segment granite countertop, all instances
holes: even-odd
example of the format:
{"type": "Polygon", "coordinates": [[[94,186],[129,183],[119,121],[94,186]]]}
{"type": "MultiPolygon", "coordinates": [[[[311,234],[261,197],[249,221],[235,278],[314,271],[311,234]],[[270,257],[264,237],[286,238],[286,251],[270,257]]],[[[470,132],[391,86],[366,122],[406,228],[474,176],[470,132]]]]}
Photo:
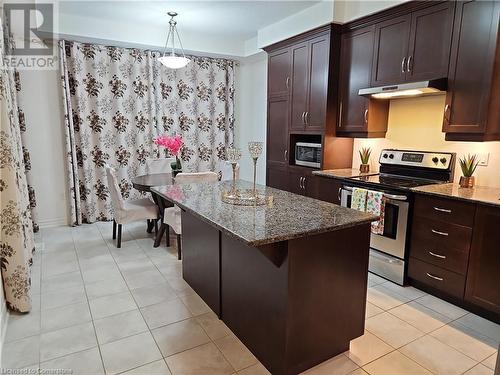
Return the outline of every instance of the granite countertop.
{"type": "MultiPolygon", "coordinates": [[[[221,197],[222,190],[230,190],[231,182],[221,182],[173,185],[155,187],[151,190],[220,230],[252,246],[258,246],[316,234],[325,233],[370,222],[376,220],[377,216],[354,210],[318,200],[264,186],[258,185],[258,190],[270,194],[274,197],[272,205],[266,206],[238,206],[222,202],[221,197]]],[[[239,179],[236,183],[238,188],[252,188],[251,183],[239,179]]]]}
{"type": "Polygon", "coordinates": [[[325,170],[313,171],[312,173],[315,175],[329,178],[338,179],[343,179],[364,176],[375,175],[379,173],[374,171],[366,173],[361,173],[359,169],[346,168],[344,169],[339,169],[325,170]]]}
{"type": "Polygon", "coordinates": [[[415,192],[429,195],[440,196],[458,200],[481,203],[500,207],[500,188],[490,187],[476,186],[473,188],[462,188],[456,183],[444,183],[446,184],[427,185],[410,189],[415,192]]]}

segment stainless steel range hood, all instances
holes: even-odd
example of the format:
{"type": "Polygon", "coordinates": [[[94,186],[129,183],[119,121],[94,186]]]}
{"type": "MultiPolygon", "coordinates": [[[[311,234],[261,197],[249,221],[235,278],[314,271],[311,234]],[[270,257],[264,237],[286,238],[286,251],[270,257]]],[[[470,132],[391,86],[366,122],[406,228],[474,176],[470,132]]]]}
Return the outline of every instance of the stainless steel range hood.
{"type": "Polygon", "coordinates": [[[437,95],[446,93],[447,83],[447,78],[442,78],[440,79],[414,82],[395,85],[375,87],[360,89],[357,95],[378,99],[386,99],[405,98],[419,96],[437,95]]]}

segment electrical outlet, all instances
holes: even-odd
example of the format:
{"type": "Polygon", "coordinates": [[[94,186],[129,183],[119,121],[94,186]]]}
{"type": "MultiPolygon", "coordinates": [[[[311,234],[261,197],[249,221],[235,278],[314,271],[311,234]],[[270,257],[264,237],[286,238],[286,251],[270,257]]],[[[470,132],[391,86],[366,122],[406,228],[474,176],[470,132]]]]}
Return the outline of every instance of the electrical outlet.
{"type": "Polygon", "coordinates": [[[489,153],[477,153],[479,160],[478,166],[487,166],[489,161],[489,153]]]}

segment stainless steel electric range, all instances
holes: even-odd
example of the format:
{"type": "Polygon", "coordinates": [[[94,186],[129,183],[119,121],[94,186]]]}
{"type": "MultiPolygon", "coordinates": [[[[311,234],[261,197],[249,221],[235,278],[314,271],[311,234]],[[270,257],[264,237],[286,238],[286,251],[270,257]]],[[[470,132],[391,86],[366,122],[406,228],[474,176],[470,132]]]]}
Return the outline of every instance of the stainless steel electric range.
{"type": "Polygon", "coordinates": [[[453,174],[456,155],[453,153],[386,149],[381,152],[379,159],[380,168],[378,174],[352,178],[345,180],[341,192],[341,205],[347,207],[351,206],[352,191],[354,187],[360,187],[370,190],[382,192],[385,197],[384,234],[371,234],[369,270],[378,275],[401,285],[406,284],[406,263],[408,259],[408,241],[411,229],[410,220],[413,207],[413,196],[410,188],[424,185],[437,184],[453,181],[453,174]]]}

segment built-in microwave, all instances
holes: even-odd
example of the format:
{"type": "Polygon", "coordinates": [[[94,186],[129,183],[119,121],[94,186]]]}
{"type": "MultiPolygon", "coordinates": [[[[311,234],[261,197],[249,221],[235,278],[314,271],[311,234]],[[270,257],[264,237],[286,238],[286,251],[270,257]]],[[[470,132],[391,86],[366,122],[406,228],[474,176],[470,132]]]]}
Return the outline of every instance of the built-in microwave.
{"type": "Polygon", "coordinates": [[[304,166],[316,168],[320,168],[321,164],[322,151],[322,147],[321,143],[317,143],[297,142],[295,145],[295,164],[300,166],[304,166]]]}

